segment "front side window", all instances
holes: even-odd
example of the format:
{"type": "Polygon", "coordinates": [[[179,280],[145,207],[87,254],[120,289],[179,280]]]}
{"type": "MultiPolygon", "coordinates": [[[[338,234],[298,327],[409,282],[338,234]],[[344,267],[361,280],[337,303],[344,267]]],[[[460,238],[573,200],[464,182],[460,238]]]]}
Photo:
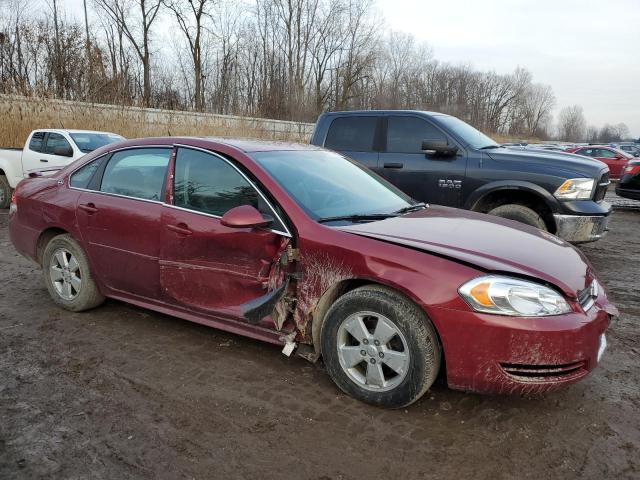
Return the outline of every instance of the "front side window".
{"type": "Polygon", "coordinates": [[[387,152],[402,153],[423,153],[422,148],[422,142],[426,140],[433,141],[446,141],[445,135],[439,130],[424,120],[416,117],[389,117],[388,121],[387,148],[387,152]]]}
{"type": "Polygon", "coordinates": [[[438,123],[448,129],[460,138],[464,142],[474,148],[479,149],[495,148],[500,147],[494,140],[465,122],[455,117],[447,115],[437,115],[433,117],[434,122],[438,123]]]}
{"type": "Polygon", "coordinates": [[[333,152],[303,150],[305,151],[274,151],[252,153],[252,158],[267,171],[272,178],[316,221],[332,217],[369,214],[389,214],[413,204],[411,199],[399,190],[370,171],[333,152]]]}
{"type": "Polygon", "coordinates": [[[253,206],[263,214],[271,217],[275,220],[269,227],[275,230],[283,231],[287,230],[279,221],[274,212],[252,184],[230,164],[218,156],[202,151],[179,147],[176,159],[174,178],[174,205],[182,208],[217,216],[222,216],[231,209],[243,205],[253,206]]]}
{"type": "Polygon", "coordinates": [[[43,150],[43,142],[45,134],[45,132],[35,132],[32,136],[29,145],[29,150],[37,152],[42,152],[43,150]]]}
{"type": "Polygon", "coordinates": [[[171,148],[142,148],[115,152],[111,157],[105,168],[100,188],[102,192],[110,193],[143,199],[160,201],[163,197],[163,188],[167,167],[171,153],[171,148]]]}
{"type": "Polygon", "coordinates": [[[608,158],[612,159],[616,157],[616,153],[614,151],[606,149],[598,149],[597,152],[596,156],[602,158],[608,158]]]}
{"type": "Polygon", "coordinates": [[[55,155],[55,150],[58,148],[72,149],[70,145],[66,138],[62,135],[57,133],[49,133],[46,143],[46,145],[44,153],[48,154],[55,155]]]}
{"type": "Polygon", "coordinates": [[[368,116],[359,117],[353,116],[337,118],[331,123],[325,142],[325,147],[331,149],[342,151],[351,151],[366,152],[373,151],[374,140],[378,117],[368,116]]]}

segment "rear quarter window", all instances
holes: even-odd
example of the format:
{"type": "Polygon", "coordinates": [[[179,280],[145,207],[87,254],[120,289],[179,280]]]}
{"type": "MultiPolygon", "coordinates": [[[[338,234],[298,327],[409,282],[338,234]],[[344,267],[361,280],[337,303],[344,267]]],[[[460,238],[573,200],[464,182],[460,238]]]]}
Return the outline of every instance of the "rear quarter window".
{"type": "Polygon", "coordinates": [[[328,131],[324,147],[340,151],[355,151],[366,152],[373,151],[374,140],[378,118],[373,116],[334,118],[328,131]]]}

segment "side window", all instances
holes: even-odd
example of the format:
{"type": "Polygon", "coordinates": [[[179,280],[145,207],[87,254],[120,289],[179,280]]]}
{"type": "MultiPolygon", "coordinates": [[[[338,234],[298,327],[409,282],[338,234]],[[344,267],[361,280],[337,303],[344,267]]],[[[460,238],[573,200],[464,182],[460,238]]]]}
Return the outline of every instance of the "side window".
{"type": "Polygon", "coordinates": [[[99,191],[143,199],[160,201],[163,197],[163,185],[171,152],[171,148],[143,148],[115,152],[111,157],[105,168],[99,191]]]}
{"type": "Polygon", "coordinates": [[[584,149],[576,151],[576,154],[587,156],[594,156],[594,150],[592,149],[584,149]]]}
{"type": "Polygon", "coordinates": [[[364,152],[373,151],[375,134],[378,118],[371,116],[356,117],[354,116],[337,118],[332,122],[328,131],[324,147],[340,151],[357,151],[364,152]]]}
{"type": "Polygon", "coordinates": [[[44,153],[54,155],[55,149],[60,147],[71,148],[71,146],[67,140],[65,139],[63,135],[56,133],[49,133],[47,139],[45,148],[44,153]]]}
{"type": "Polygon", "coordinates": [[[597,157],[606,158],[611,158],[611,159],[615,158],[616,154],[616,153],[610,150],[606,149],[598,149],[596,155],[597,157]]]}
{"type": "Polygon", "coordinates": [[[29,145],[28,149],[37,152],[42,152],[43,150],[43,142],[45,134],[45,132],[35,132],[32,136],[29,145]]]}
{"type": "Polygon", "coordinates": [[[262,213],[274,218],[274,224],[270,227],[277,230],[284,230],[283,226],[279,223],[273,211],[256,189],[233,167],[226,161],[214,155],[201,151],[184,148],[180,148],[177,153],[174,177],[174,205],[187,209],[219,216],[223,215],[232,208],[243,205],[250,205],[256,208],[262,213]]]}
{"type": "Polygon", "coordinates": [[[402,153],[422,153],[422,142],[425,140],[446,140],[446,136],[439,130],[425,120],[415,117],[389,117],[388,121],[387,146],[387,152],[402,153]]]}
{"type": "Polygon", "coordinates": [[[87,188],[88,185],[91,179],[101,164],[102,158],[100,158],[89,163],[74,172],[70,177],[69,183],[71,187],[82,188],[87,188]]]}

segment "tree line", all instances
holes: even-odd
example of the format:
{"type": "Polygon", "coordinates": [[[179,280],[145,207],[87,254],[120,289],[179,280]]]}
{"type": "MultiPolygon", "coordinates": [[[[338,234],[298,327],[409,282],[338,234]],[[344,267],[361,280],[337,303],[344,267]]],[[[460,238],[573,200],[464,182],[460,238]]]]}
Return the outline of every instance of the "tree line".
{"type": "MultiPolygon", "coordinates": [[[[428,45],[405,33],[387,30],[372,0],[248,0],[237,2],[222,0],[82,0],[82,12],[69,12],[64,0],[0,0],[0,92],[96,102],[198,111],[313,122],[319,113],[329,110],[396,108],[434,110],[455,115],[484,131],[512,136],[548,138],[552,135],[552,112],[557,102],[552,87],[534,82],[531,73],[519,66],[512,74],[503,74],[437,61],[428,45]]],[[[557,133],[562,139],[612,141],[629,134],[623,125],[599,129],[587,128],[580,106],[564,108],[558,118],[557,133]]]]}

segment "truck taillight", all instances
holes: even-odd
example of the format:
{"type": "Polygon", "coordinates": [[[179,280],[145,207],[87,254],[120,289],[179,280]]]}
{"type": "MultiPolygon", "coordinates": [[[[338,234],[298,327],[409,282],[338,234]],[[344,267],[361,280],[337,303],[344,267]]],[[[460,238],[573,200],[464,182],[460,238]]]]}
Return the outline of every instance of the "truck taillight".
{"type": "Polygon", "coordinates": [[[16,211],[17,213],[17,197],[15,189],[12,193],[11,198],[10,210],[9,211],[10,215],[15,213],[16,211]]]}

